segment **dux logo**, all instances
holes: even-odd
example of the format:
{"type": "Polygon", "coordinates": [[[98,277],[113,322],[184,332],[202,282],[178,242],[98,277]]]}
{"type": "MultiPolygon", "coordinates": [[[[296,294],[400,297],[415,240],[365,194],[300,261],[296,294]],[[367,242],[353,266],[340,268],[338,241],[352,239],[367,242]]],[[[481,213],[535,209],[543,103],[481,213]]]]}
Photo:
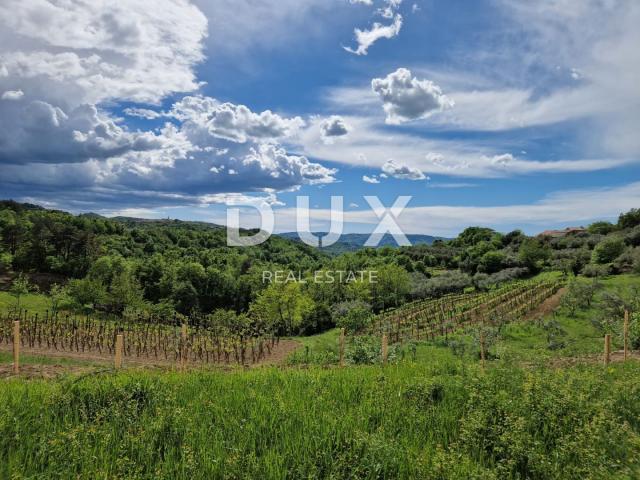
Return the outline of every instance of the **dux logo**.
{"type": "MultiPolygon", "coordinates": [[[[237,204],[227,209],[227,246],[254,246],[265,242],[273,233],[275,226],[275,214],[271,206],[263,203],[258,205],[254,204],[237,204]],[[249,207],[254,209],[258,212],[260,219],[260,230],[257,234],[248,236],[241,235],[240,222],[240,211],[240,207],[249,207]]],[[[335,244],[340,238],[343,232],[344,222],[344,200],[342,196],[331,196],[330,227],[327,234],[322,237],[312,234],[310,226],[310,219],[309,196],[298,196],[296,207],[296,227],[299,238],[305,243],[311,246],[317,247],[321,246],[325,247],[335,244]]],[[[397,198],[391,207],[385,207],[377,196],[364,196],[378,220],[377,225],[365,244],[368,248],[377,246],[386,233],[391,234],[399,246],[409,246],[410,242],[398,223],[398,218],[411,200],[412,196],[401,196],[397,198]]]]}

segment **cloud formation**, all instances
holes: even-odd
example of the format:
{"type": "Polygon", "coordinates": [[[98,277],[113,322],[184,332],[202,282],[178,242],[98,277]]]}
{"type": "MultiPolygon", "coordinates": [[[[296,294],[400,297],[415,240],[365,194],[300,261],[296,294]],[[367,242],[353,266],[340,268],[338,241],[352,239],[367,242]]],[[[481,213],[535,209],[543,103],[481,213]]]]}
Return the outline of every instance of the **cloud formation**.
{"type": "Polygon", "coordinates": [[[391,158],[388,161],[384,163],[382,167],[382,171],[388,176],[398,179],[415,180],[424,180],[426,177],[420,169],[412,167],[405,165],[399,165],[395,163],[391,158]]]}
{"type": "Polygon", "coordinates": [[[383,102],[383,108],[386,113],[386,124],[398,124],[408,121],[425,118],[435,112],[441,111],[454,106],[454,102],[441,92],[440,87],[428,80],[420,80],[413,76],[410,70],[402,67],[383,78],[376,78],[371,81],[371,88],[383,102]]]}
{"type": "Polygon", "coordinates": [[[306,124],[300,117],[284,118],[268,110],[260,113],[254,113],[247,106],[228,103],[221,103],[211,97],[197,96],[188,96],[174,104],[169,115],[181,121],[186,129],[191,130],[194,135],[209,135],[234,142],[242,143],[286,137],[294,134],[306,124]]]}
{"type": "Polygon", "coordinates": [[[343,137],[347,135],[351,129],[350,125],[348,125],[342,117],[338,116],[331,116],[322,123],[321,128],[321,136],[325,142],[331,141],[336,137],[343,137]]]}
{"type": "Polygon", "coordinates": [[[398,35],[402,27],[403,19],[400,14],[395,14],[392,23],[385,25],[375,21],[369,30],[354,29],[354,34],[357,45],[355,49],[348,47],[342,47],[347,51],[356,55],[367,55],[369,49],[374,43],[383,38],[390,39],[398,35]]]}

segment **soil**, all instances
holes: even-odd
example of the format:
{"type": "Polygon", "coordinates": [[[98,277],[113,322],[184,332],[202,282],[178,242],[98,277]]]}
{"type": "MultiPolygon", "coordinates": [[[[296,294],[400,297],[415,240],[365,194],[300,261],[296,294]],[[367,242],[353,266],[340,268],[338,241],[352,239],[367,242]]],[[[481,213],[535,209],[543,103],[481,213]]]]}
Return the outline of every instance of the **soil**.
{"type": "MultiPolygon", "coordinates": [[[[20,378],[51,378],[70,373],[90,373],[99,370],[110,369],[113,363],[113,356],[108,354],[100,354],[96,352],[64,352],[47,349],[21,347],[21,355],[28,356],[40,356],[55,359],[75,360],[79,362],[87,362],[87,365],[60,364],[43,365],[33,364],[23,364],[20,368],[20,378]]],[[[261,361],[247,368],[284,364],[291,353],[300,347],[300,343],[296,341],[283,339],[273,348],[271,354],[261,361]]],[[[168,370],[176,369],[176,361],[152,358],[125,357],[123,363],[126,368],[134,368],[168,370]]],[[[216,364],[190,363],[186,368],[197,369],[203,368],[215,370],[230,370],[238,367],[238,365],[216,364]]],[[[0,365],[0,379],[14,377],[13,368],[11,364],[0,365]]],[[[0,345],[0,351],[11,352],[11,345],[0,345]]]]}
{"type": "Polygon", "coordinates": [[[553,295],[540,304],[540,305],[523,317],[523,321],[533,320],[550,314],[559,307],[562,296],[566,293],[567,289],[563,287],[560,289],[553,295]]]}

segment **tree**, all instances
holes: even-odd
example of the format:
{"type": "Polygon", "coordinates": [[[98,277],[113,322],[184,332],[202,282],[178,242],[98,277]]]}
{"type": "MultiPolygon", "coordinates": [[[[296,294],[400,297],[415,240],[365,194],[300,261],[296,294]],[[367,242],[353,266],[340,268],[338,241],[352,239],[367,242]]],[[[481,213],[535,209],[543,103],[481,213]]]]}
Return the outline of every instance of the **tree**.
{"type": "Polygon", "coordinates": [[[589,233],[594,234],[606,235],[616,230],[616,226],[610,222],[604,221],[599,221],[589,225],[588,229],[589,233]]]}
{"type": "Polygon", "coordinates": [[[543,267],[545,262],[550,258],[551,254],[549,247],[542,243],[540,240],[532,238],[528,238],[522,242],[519,251],[519,261],[533,273],[539,272],[543,267]]]}
{"type": "Polygon", "coordinates": [[[10,295],[14,297],[15,301],[15,308],[16,312],[20,311],[22,306],[21,303],[22,298],[29,293],[33,288],[29,282],[27,277],[21,272],[14,281],[13,281],[9,290],[10,295]]]}
{"type": "Polygon", "coordinates": [[[71,304],[71,299],[66,288],[58,284],[53,284],[50,290],[48,298],[49,299],[51,315],[56,316],[61,308],[65,308],[70,302],[71,304]]]}
{"type": "Polygon", "coordinates": [[[290,334],[296,332],[300,326],[304,317],[310,313],[313,309],[314,303],[310,296],[302,291],[300,283],[296,282],[288,282],[286,283],[273,283],[263,291],[259,295],[255,301],[251,306],[250,313],[271,327],[276,331],[282,334],[290,334]]]}
{"type": "Polygon", "coordinates": [[[107,291],[104,285],[98,280],[87,278],[83,279],[75,279],[70,281],[68,285],[68,293],[75,307],[79,309],[84,309],[95,310],[99,304],[101,304],[105,302],[107,298],[107,291]]]}
{"type": "Polygon", "coordinates": [[[597,244],[592,253],[592,262],[598,264],[604,264],[612,262],[624,251],[625,247],[624,241],[620,238],[606,238],[606,239],[597,244]]]}
{"type": "Polygon", "coordinates": [[[497,272],[501,270],[506,258],[504,254],[498,251],[489,251],[482,256],[480,260],[480,266],[482,271],[489,274],[497,272]]]}
{"type": "Polygon", "coordinates": [[[628,228],[632,228],[640,224],[640,209],[632,209],[628,212],[624,213],[619,216],[618,223],[618,227],[622,229],[628,228]]]}

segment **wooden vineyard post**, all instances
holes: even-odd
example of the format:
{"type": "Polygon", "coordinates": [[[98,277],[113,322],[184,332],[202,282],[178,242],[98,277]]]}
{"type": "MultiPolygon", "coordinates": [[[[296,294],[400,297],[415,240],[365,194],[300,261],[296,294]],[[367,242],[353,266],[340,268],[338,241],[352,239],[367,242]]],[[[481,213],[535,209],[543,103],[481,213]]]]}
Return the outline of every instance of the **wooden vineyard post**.
{"type": "Polygon", "coordinates": [[[629,348],[629,311],[625,309],[624,318],[624,358],[625,362],[628,358],[629,348]]]}
{"type": "Polygon", "coordinates": [[[115,351],[115,355],[114,366],[116,370],[122,369],[123,357],[124,338],[122,334],[118,334],[116,337],[115,351]]]}
{"type": "Polygon", "coordinates": [[[340,367],[344,367],[344,362],[345,340],[345,329],[341,328],[340,332],[339,343],[339,361],[340,367]]]}
{"type": "Polygon", "coordinates": [[[20,345],[20,321],[14,321],[13,350],[13,361],[14,359],[13,370],[14,374],[19,375],[19,367],[20,345]]]}
{"type": "Polygon", "coordinates": [[[605,338],[605,349],[604,362],[605,366],[610,364],[611,358],[611,335],[606,333],[605,338]]]}
{"type": "Polygon", "coordinates": [[[481,324],[480,333],[480,347],[481,363],[481,367],[484,372],[485,366],[485,343],[484,330],[482,325],[481,324]]]}
{"type": "Polygon", "coordinates": [[[187,356],[187,351],[186,353],[187,343],[188,327],[186,323],[182,325],[181,334],[181,339],[180,362],[180,366],[182,370],[186,370],[187,356]]]}
{"type": "Polygon", "coordinates": [[[383,365],[386,365],[388,360],[388,338],[385,332],[382,337],[382,361],[383,365]]]}

